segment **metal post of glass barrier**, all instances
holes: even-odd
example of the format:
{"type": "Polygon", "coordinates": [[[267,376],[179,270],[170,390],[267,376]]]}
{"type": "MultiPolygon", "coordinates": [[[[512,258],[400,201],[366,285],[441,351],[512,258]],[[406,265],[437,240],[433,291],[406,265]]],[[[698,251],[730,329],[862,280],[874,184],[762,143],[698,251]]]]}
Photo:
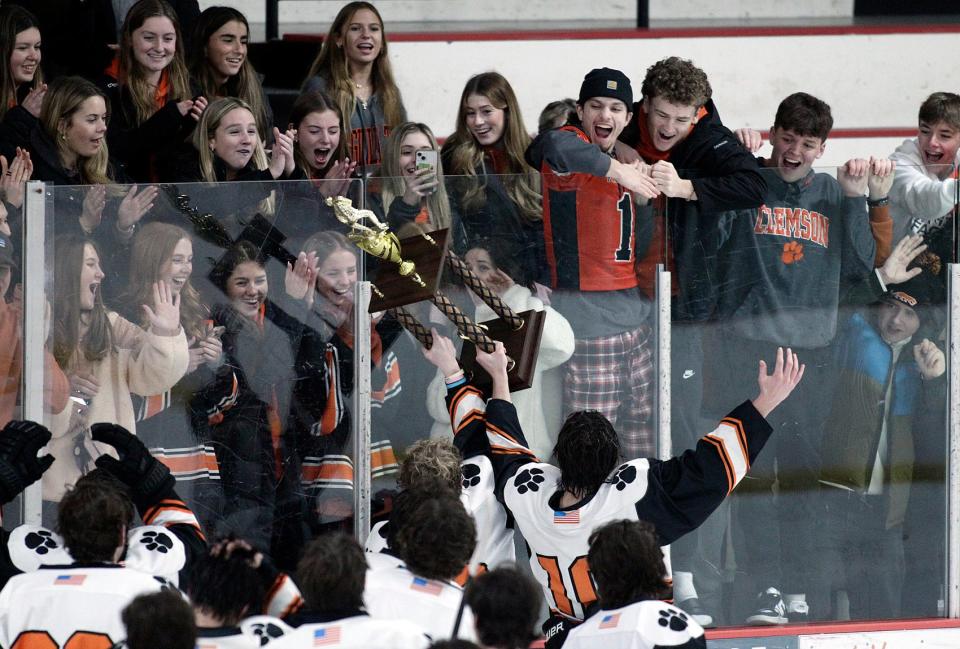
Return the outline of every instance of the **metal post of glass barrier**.
{"type": "MultiPolygon", "coordinates": [[[[657,455],[661,460],[669,459],[672,453],[671,420],[671,333],[670,329],[671,319],[671,274],[662,263],[656,266],[655,297],[655,338],[656,348],[655,352],[656,384],[655,399],[657,455]]],[[[670,566],[671,553],[669,545],[662,548],[666,565],[670,566]]]]}
{"type": "MultiPolygon", "coordinates": [[[[45,211],[46,204],[45,183],[37,181],[27,183],[23,224],[22,256],[23,310],[23,367],[20,389],[23,419],[44,422],[43,398],[44,390],[44,354],[46,326],[45,317],[46,306],[45,211]]],[[[23,521],[28,524],[40,525],[42,518],[42,494],[40,482],[36,482],[25,490],[23,497],[23,521]]]]}
{"type": "Polygon", "coordinates": [[[671,419],[671,355],[671,274],[663,264],[658,264],[656,274],[655,308],[656,312],[655,326],[656,353],[655,358],[657,375],[655,413],[657,417],[656,426],[658,458],[665,461],[672,456],[671,419]]]}
{"type": "Polygon", "coordinates": [[[369,281],[358,281],[354,287],[354,334],[353,357],[354,379],[351,408],[352,424],[352,449],[354,465],[354,534],[361,545],[365,544],[371,526],[371,392],[370,331],[368,310],[371,298],[371,285],[369,281]]]}
{"type": "Polygon", "coordinates": [[[948,492],[947,561],[947,580],[946,605],[947,616],[951,618],[960,618],[960,431],[960,355],[956,347],[960,342],[960,264],[949,264],[948,291],[949,295],[948,356],[948,450],[948,492]]]}

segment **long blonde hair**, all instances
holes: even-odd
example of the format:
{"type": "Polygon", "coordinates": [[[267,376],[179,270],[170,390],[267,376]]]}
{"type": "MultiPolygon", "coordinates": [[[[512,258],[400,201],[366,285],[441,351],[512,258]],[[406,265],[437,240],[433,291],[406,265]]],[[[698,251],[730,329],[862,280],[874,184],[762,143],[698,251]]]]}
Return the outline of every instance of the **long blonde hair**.
{"type": "MultiPolygon", "coordinates": [[[[16,5],[4,5],[0,10],[0,56],[2,60],[0,67],[0,120],[4,117],[10,104],[17,101],[17,86],[10,69],[10,60],[15,47],[17,34],[32,28],[40,29],[39,21],[33,14],[24,8],[16,5]]],[[[33,78],[32,88],[37,88],[43,83],[42,68],[38,65],[33,78]]]]}
{"type": "MultiPolygon", "coordinates": [[[[67,149],[65,138],[66,126],[72,117],[87,99],[96,96],[103,98],[109,118],[110,104],[109,100],[97,86],[82,77],[72,76],[59,78],[51,83],[44,99],[40,117],[40,123],[47,136],[54,142],[62,161],[67,149]]],[[[110,184],[114,181],[109,176],[109,155],[106,139],[104,139],[95,155],[90,157],[77,157],[77,165],[82,184],[110,184]]]]}
{"type": "MultiPolygon", "coordinates": [[[[538,174],[525,162],[524,153],[532,140],[526,130],[515,94],[508,81],[497,72],[486,72],[471,77],[467,82],[462,93],[454,132],[444,144],[444,159],[448,161],[447,174],[477,177],[476,169],[482,165],[484,154],[482,148],[470,132],[466,123],[467,100],[473,95],[485,96],[492,105],[504,111],[504,131],[501,139],[506,157],[509,175],[500,177],[508,196],[517,208],[519,214],[528,221],[542,221],[542,200],[540,192],[538,174]]],[[[485,182],[467,183],[461,202],[465,208],[472,211],[479,210],[486,202],[485,182]]]]}
{"type": "MultiPolygon", "coordinates": [[[[192,241],[190,235],[183,229],[175,225],[158,222],[146,224],[133,239],[130,256],[134,263],[130,263],[128,283],[123,299],[131,309],[139,309],[139,305],[152,303],[153,284],[160,281],[160,274],[164,264],[170,260],[178,243],[182,240],[192,241]]],[[[199,293],[187,279],[180,292],[180,302],[181,324],[188,336],[204,337],[203,321],[209,317],[209,310],[202,304],[199,293]]],[[[143,317],[140,323],[146,329],[149,323],[143,317]]]]}
{"type": "Polygon", "coordinates": [[[327,91],[336,100],[349,124],[349,117],[355,113],[357,100],[354,92],[355,86],[350,76],[349,63],[342,47],[337,45],[337,39],[345,36],[345,29],[358,11],[365,9],[374,13],[381,26],[381,50],[373,65],[372,78],[373,90],[380,100],[387,125],[394,127],[402,121],[403,115],[401,96],[395,81],[388,55],[388,41],[382,18],[378,10],[371,3],[363,1],[355,1],[347,4],[339,11],[311,67],[306,80],[319,76],[327,80],[327,91]]]}
{"type": "MultiPolygon", "coordinates": [[[[405,183],[399,159],[402,142],[409,134],[419,132],[426,136],[434,150],[439,150],[437,141],[430,128],[423,123],[405,122],[394,128],[387,141],[380,172],[383,179],[382,192],[384,211],[388,211],[393,200],[401,198],[405,192],[405,183]]],[[[449,203],[441,164],[435,168],[438,184],[437,190],[428,197],[426,202],[429,215],[429,224],[432,229],[449,227],[451,223],[449,203]]]]}
{"type": "Polygon", "coordinates": [[[190,97],[189,79],[184,58],[183,42],[180,28],[176,13],[165,0],[140,0],[130,9],[121,28],[119,66],[120,84],[129,90],[134,106],[135,112],[131,121],[138,126],[151,117],[159,108],[155,103],[155,88],[146,82],[144,70],[133,54],[133,32],[142,27],[147,19],[157,17],[169,19],[173,25],[176,37],[175,52],[172,60],[161,73],[169,85],[169,98],[178,101],[186,99],[190,97]]]}
{"type": "Polygon", "coordinates": [[[201,95],[211,102],[216,98],[237,97],[245,102],[257,121],[260,134],[267,134],[271,126],[268,122],[262,87],[259,77],[247,55],[237,75],[229,78],[222,86],[218,84],[207,59],[207,49],[210,37],[227,23],[236,21],[244,25],[249,36],[249,24],[244,14],[230,7],[212,6],[202,12],[196,22],[188,64],[190,75],[199,87],[201,95]]]}
{"type": "MultiPolygon", "coordinates": [[[[217,182],[214,160],[215,155],[208,142],[215,137],[215,133],[224,117],[231,111],[240,108],[244,109],[255,115],[249,105],[241,99],[230,97],[215,100],[209,104],[204,112],[198,125],[193,134],[193,143],[199,154],[200,169],[203,180],[210,182],[217,182]]],[[[252,160],[257,169],[262,170],[267,169],[268,163],[259,132],[254,145],[252,160]]]]}

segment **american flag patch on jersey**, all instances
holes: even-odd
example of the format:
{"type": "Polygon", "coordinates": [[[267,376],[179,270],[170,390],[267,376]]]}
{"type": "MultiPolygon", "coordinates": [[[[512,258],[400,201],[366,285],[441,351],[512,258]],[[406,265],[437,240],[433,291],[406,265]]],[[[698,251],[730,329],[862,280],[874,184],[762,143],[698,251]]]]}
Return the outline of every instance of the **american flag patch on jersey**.
{"type": "Polygon", "coordinates": [[[54,585],[81,585],[85,582],[86,575],[60,575],[55,578],[54,585]]]}
{"type": "Polygon", "coordinates": [[[620,613],[615,614],[608,614],[603,616],[598,626],[599,629],[603,629],[614,628],[618,625],[620,618],[620,613]]]}
{"type": "Polygon", "coordinates": [[[553,520],[554,524],[579,524],[580,520],[580,515],[578,510],[576,511],[554,511],[553,520]]]}
{"type": "Polygon", "coordinates": [[[433,581],[418,577],[414,577],[409,588],[413,590],[437,596],[442,592],[443,586],[440,582],[433,581]]]}
{"type": "Polygon", "coordinates": [[[321,646],[339,643],[341,634],[339,626],[333,626],[322,629],[318,629],[314,631],[313,646],[321,646]]]}

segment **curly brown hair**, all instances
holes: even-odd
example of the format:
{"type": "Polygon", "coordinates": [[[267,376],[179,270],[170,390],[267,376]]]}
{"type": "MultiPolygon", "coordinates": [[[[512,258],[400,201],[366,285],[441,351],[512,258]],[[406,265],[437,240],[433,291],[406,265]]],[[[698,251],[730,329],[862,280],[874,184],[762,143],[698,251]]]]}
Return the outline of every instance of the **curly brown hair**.
{"type": "Polygon", "coordinates": [[[457,448],[450,442],[444,439],[424,439],[416,442],[409,448],[400,468],[398,483],[401,489],[407,489],[418,485],[423,482],[425,476],[438,479],[449,486],[455,494],[460,490],[462,477],[460,468],[461,456],[457,448]]]}
{"type": "Polygon", "coordinates": [[[667,574],[659,541],[654,525],[646,521],[615,520],[597,528],[589,537],[588,565],[597,587],[597,592],[601,606],[605,609],[619,608],[640,601],[662,598],[665,594],[667,574]],[[623,561],[624,557],[630,557],[630,561],[623,561]]]}
{"type": "Polygon", "coordinates": [[[701,107],[711,99],[712,89],[704,71],[696,66],[689,60],[676,57],[668,57],[657,62],[648,68],[641,89],[643,96],[648,99],[662,97],[672,104],[701,107]]]}

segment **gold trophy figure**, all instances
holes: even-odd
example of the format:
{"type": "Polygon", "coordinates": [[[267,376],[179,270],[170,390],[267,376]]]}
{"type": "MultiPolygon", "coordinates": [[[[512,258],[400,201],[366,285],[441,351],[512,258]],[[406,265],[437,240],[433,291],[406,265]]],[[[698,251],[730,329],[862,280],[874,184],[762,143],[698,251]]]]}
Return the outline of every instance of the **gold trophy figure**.
{"type": "Polygon", "coordinates": [[[388,226],[380,221],[371,210],[353,208],[351,199],[341,196],[326,198],[326,204],[333,207],[336,218],[351,228],[348,238],[366,252],[374,256],[397,264],[401,276],[408,277],[420,287],[426,286],[418,273],[414,262],[402,258],[400,240],[393,232],[389,231],[388,226]]]}

